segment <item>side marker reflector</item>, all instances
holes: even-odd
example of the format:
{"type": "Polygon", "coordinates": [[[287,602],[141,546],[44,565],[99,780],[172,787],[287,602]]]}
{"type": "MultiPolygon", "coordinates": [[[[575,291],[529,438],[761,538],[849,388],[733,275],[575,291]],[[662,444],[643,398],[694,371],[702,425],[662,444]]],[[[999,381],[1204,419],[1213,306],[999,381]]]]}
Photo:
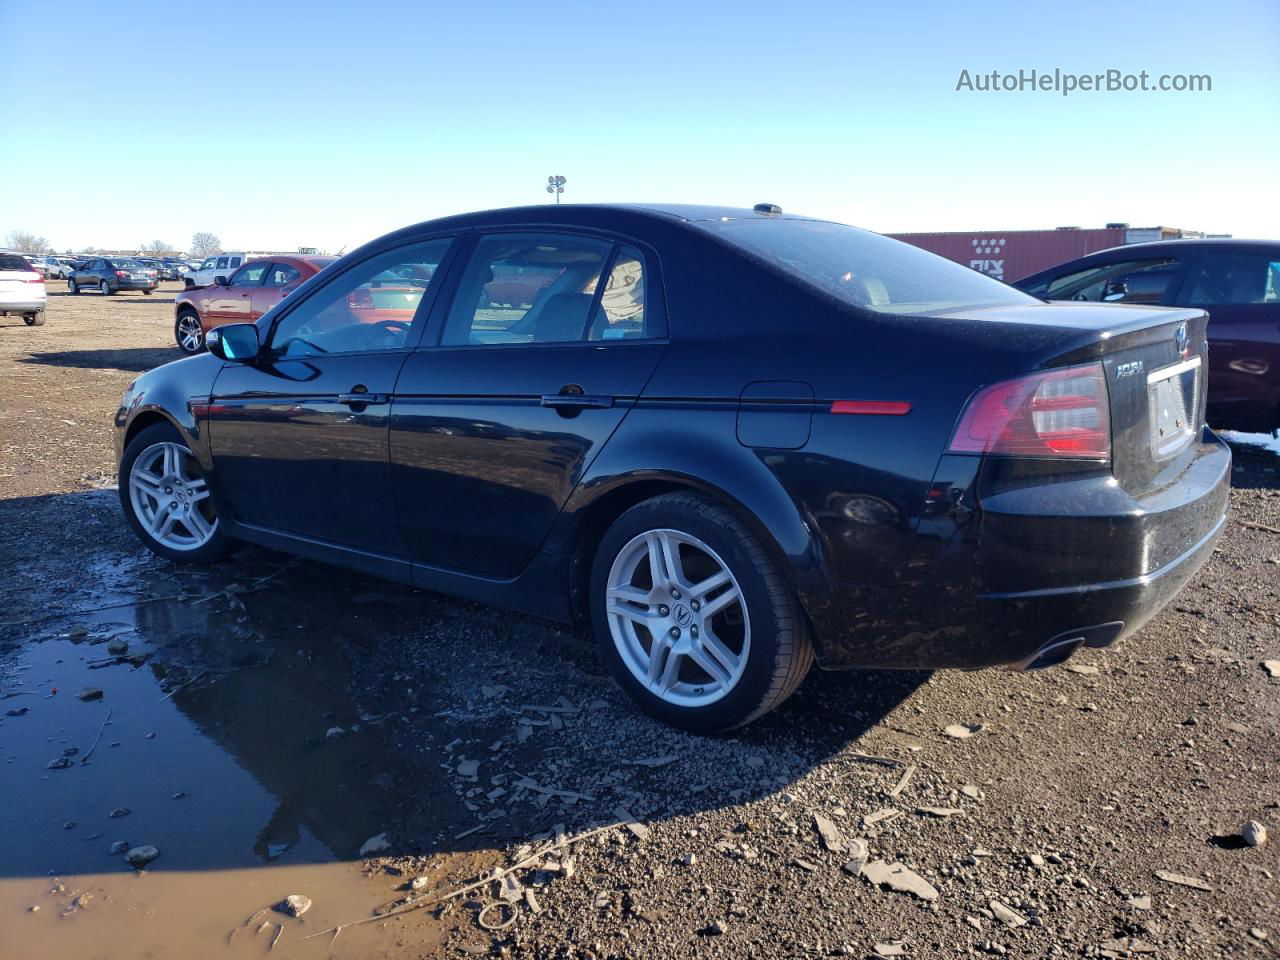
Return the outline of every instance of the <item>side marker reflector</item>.
{"type": "Polygon", "coordinates": [[[908,414],[912,408],[912,404],[908,402],[868,401],[858,401],[842,400],[832,402],[830,413],[837,414],[880,415],[891,416],[902,416],[908,414]]]}

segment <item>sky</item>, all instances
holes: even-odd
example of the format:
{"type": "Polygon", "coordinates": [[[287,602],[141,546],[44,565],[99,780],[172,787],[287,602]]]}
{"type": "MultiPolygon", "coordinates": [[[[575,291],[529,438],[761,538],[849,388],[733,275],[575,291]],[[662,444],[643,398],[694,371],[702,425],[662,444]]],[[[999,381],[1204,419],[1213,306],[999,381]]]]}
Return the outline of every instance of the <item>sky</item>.
{"type": "Polygon", "coordinates": [[[174,4],[167,2],[59,0],[56,19],[34,0],[0,2],[0,241],[14,229],[46,236],[56,249],[130,248],[159,238],[184,249],[195,231],[214,232],[229,250],[347,249],[406,224],[467,210],[549,202],[547,175],[566,176],[564,202],[692,202],[748,206],[761,201],[879,231],[1006,230],[1123,222],[1272,238],[1280,236],[1280,8],[1278,0],[993,2],[695,2],[388,2],[174,4]],[[985,92],[956,89],[961,74],[1067,71],[1210,75],[1208,92],[985,92]]]}

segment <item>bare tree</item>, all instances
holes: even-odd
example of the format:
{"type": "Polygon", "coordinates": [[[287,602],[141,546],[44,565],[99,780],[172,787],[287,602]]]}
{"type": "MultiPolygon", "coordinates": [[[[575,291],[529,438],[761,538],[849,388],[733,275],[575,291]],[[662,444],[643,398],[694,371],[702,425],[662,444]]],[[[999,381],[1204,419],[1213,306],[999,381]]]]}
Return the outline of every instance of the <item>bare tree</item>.
{"type": "Polygon", "coordinates": [[[17,230],[10,233],[5,240],[5,245],[20,252],[35,255],[45,255],[51,252],[52,248],[45,238],[26,231],[17,230]]]}
{"type": "Polygon", "coordinates": [[[150,242],[142,244],[139,249],[139,253],[161,255],[172,253],[174,248],[167,242],[162,240],[154,240],[150,242]]]}
{"type": "Polygon", "coordinates": [[[208,232],[198,232],[192,235],[190,254],[196,257],[203,257],[218,253],[222,250],[221,242],[217,236],[208,232]]]}

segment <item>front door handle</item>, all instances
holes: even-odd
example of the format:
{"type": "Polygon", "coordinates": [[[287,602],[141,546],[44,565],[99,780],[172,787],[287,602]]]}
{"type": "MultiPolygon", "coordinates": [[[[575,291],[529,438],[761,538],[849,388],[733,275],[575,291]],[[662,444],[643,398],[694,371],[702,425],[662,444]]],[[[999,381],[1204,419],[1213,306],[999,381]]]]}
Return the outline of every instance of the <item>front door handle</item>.
{"type": "Polygon", "coordinates": [[[541,406],[562,409],[611,408],[614,403],[614,397],[610,396],[575,394],[556,394],[552,395],[543,395],[540,400],[541,406]]]}
{"type": "Polygon", "coordinates": [[[342,393],[338,395],[337,399],[340,404],[351,406],[380,405],[388,402],[388,395],[371,393],[362,391],[347,393],[342,393]]]}

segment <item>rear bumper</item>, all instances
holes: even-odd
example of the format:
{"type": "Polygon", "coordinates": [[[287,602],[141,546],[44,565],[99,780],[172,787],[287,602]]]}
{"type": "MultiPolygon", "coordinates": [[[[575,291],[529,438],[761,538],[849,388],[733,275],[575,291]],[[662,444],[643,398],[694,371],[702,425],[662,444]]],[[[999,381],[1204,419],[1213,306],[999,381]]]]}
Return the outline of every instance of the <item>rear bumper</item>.
{"type": "Polygon", "coordinates": [[[118,280],[115,284],[116,288],[120,290],[153,290],[158,286],[158,282],[150,281],[122,280],[118,280]]]}
{"type": "Polygon", "coordinates": [[[0,300],[0,314],[20,314],[45,312],[47,305],[47,299],[30,299],[22,300],[14,299],[12,300],[0,300]]]}
{"type": "Polygon", "coordinates": [[[1208,558],[1225,525],[1232,461],[1228,446],[1207,430],[1197,457],[1174,485],[1138,501],[1128,497],[1108,478],[1099,477],[1022,491],[1013,497],[992,496],[969,517],[949,524],[939,519],[921,527],[921,537],[934,542],[919,572],[894,589],[841,585],[803,598],[815,630],[819,664],[826,668],[977,668],[1002,665],[1025,669],[1062,661],[1081,645],[1106,646],[1138,630],[1176,595],[1208,558]]]}

